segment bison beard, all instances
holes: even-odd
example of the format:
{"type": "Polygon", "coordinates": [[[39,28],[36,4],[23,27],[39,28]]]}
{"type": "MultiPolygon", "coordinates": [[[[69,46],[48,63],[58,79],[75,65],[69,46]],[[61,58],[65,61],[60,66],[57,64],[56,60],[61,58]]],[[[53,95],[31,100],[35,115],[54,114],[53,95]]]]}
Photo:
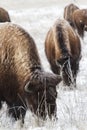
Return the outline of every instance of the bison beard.
{"type": "Polygon", "coordinates": [[[26,112],[26,110],[29,108],[37,115],[45,119],[47,113],[50,118],[55,114],[56,108],[56,100],[57,96],[56,85],[61,81],[61,77],[51,73],[45,72],[41,64],[37,49],[34,41],[32,38],[25,30],[18,26],[14,24],[10,23],[5,23],[0,26],[0,109],[1,107],[1,102],[4,101],[7,103],[9,112],[16,120],[21,118],[23,123],[26,112]]]}

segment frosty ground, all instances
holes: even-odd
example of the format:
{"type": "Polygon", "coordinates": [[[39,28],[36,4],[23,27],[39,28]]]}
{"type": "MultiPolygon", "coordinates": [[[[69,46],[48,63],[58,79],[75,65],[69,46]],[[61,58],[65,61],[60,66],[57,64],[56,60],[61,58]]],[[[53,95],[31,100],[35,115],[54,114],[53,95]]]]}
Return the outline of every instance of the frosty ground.
{"type": "MultiPolygon", "coordinates": [[[[85,36],[83,40],[81,38],[82,48],[82,58],[80,64],[80,70],[78,74],[77,81],[77,89],[71,91],[67,89],[65,90],[63,84],[62,86],[62,82],[59,86],[57,86],[58,93],[57,102],[57,114],[58,120],[56,121],[50,121],[48,118],[45,122],[39,119],[29,111],[26,114],[24,127],[22,129],[20,126],[20,121],[14,122],[13,122],[11,118],[8,117],[7,112],[7,108],[6,104],[3,104],[3,108],[0,112],[0,130],[4,129],[13,130],[18,129],[25,130],[87,130],[87,35],[85,32],[85,36]]],[[[20,0],[17,2],[13,2],[10,0],[0,0],[0,5],[1,5],[8,10],[11,17],[12,22],[17,24],[21,26],[29,32],[34,39],[38,48],[39,53],[43,66],[46,71],[51,71],[49,65],[49,64],[46,58],[44,50],[44,43],[46,35],[49,29],[53,24],[57,18],[59,18],[63,17],[63,10],[65,5],[70,3],[72,1],[65,0],[65,2],[56,0],[49,0],[42,2],[40,1],[42,0],[30,0],[26,0],[25,4],[24,0],[20,0]]],[[[81,8],[86,8],[86,2],[83,3],[81,0],[75,1],[75,5],[76,4],[81,8]]]]}

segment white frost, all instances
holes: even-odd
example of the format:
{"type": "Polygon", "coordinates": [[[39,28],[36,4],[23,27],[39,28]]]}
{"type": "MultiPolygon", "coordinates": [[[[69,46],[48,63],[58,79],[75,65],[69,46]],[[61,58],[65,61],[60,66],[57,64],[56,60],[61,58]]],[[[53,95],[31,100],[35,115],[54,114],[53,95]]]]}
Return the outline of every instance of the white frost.
{"type": "MultiPolygon", "coordinates": [[[[45,121],[40,120],[29,111],[27,113],[25,119],[25,123],[23,128],[20,127],[20,121],[15,122],[5,113],[7,112],[7,108],[6,104],[3,104],[3,108],[0,112],[0,130],[47,130],[87,130],[87,35],[86,33],[84,40],[84,42],[82,42],[82,58],[80,64],[80,71],[78,74],[77,81],[77,85],[78,89],[73,91],[69,91],[68,89],[64,90],[62,84],[60,84],[60,89],[58,89],[57,107],[57,111],[58,121],[51,121],[48,119],[45,121]]],[[[37,45],[42,63],[45,69],[45,70],[50,71],[49,65],[46,58],[44,51],[44,43],[46,35],[50,27],[52,26],[56,19],[62,17],[63,13],[63,8],[62,3],[64,6],[64,3],[60,2],[60,3],[56,0],[50,0],[55,4],[51,4],[51,2],[47,3],[49,4],[45,6],[38,5],[41,6],[42,7],[36,8],[35,5],[31,8],[27,8],[26,10],[26,1],[25,1],[24,5],[20,5],[24,8],[19,9],[17,5],[14,10],[10,8],[16,5],[15,1],[13,6],[12,6],[8,0],[8,7],[5,1],[0,0],[0,3],[4,3],[7,8],[8,8],[11,18],[12,22],[20,25],[26,29],[31,35],[34,39],[37,45]],[[58,5],[56,4],[57,2],[58,4],[58,5]]],[[[34,1],[34,3],[37,6],[40,0],[36,0],[37,2],[34,1]]],[[[20,0],[20,4],[22,4],[23,0],[20,0]]],[[[65,3],[65,5],[67,4],[69,3],[65,3]]],[[[85,5],[82,6],[85,7],[85,5]]]]}

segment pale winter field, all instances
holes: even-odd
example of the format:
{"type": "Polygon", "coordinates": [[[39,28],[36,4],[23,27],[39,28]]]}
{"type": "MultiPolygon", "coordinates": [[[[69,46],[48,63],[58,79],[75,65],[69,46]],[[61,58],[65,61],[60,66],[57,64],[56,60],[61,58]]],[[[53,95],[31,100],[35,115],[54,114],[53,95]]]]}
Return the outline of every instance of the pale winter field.
{"type": "MultiPolygon", "coordinates": [[[[0,130],[27,130],[87,130],[87,35],[86,33],[83,41],[82,39],[82,58],[80,64],[80,70],[78,74],[77,81],[77,89],[75,90],[69,91],[68,89],[64,90],[64,85],[63,87],[62,82],[57,88],[58,92],[57,105],[57,112],[58,120],[56,121],[50,121],[48,118],[45,122],[39,119],[29,111],[26,114],[24,127],[22,128],[20,127],[20,123],[19,121],[15,122],[13,122],[11,118],[7,116],[7,108],[6,104],[3,104],[3,108],[0,112],[0,130]]],[[[64,6],[72,2],[76,4],[81,8],[87,8],[87,1],[85,0],[73,0],[75,1],[69,0],[21,0],[0,0],[0,4],[3,8],[7,9],[10,15],[12,22],[20,25],[28,31],[34,39],[38,48],[41,60],[45,70],[50,71],[49,65],[45,56],[44,49],[44,43],[47,32],[57,18],[59,18],[63,16],[63,12],[64,6]]]]}

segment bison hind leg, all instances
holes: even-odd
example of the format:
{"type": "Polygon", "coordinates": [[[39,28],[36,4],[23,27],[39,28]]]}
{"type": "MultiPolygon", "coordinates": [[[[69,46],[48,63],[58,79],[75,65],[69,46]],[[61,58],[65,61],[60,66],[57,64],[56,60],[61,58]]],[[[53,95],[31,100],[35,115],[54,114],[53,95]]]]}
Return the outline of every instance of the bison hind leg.
{"type": "Polygon", "coordinates": [[[7,107],[9,108],[8,111],[9,115],[11,115],[16,121],[20,119],[24,125],[24,119],[26,112],[26,110],[23,106],[11,105],[7,107]]]}
{"type": "Polygon", "coordinates": [[[2,102],[0,100],[0,110],[2,107],[2,102]]]}
{"type": "Polygon", "coordinates": [[[56,65],[51,65],[51,69],[53,73],[60,75],[60,67],[59,67],[56,65]]]}
{"type": "Polygon", "coordinates": [[[4,99],[0,97],[0,108],[1,110],[4,100],[4,99]]]}

